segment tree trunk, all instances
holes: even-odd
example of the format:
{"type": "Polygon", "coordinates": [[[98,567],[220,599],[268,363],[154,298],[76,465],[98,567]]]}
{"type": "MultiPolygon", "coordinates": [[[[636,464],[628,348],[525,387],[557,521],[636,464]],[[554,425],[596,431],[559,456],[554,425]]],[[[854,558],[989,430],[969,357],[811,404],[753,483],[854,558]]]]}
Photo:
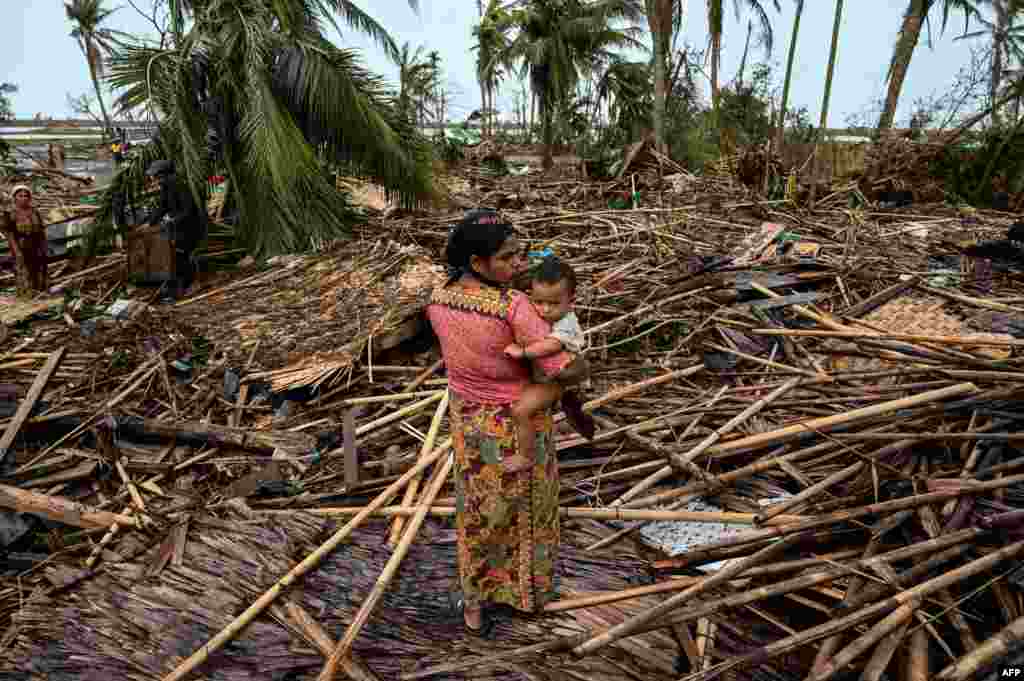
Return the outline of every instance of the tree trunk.
{"type": "Polygon", "coordinates": [[[533,132],[536,119],[536,115],[537,101],[536,94],[531,91],[530,98],[530,102],[529,125],[527,129],[527,145],[533,142],[533,132]]]}
{"type": "MultiPolygon", "coordinates": [[[[995,16],[995,27],[993,35],[992,55],[990,79],[990,95],[992,103],[999,100],[999,92],[1004,66],[1003,57],[1005,49],[1005,39],[1007,27],[1007,8],[1002,0],[995,0],[992,5],[995,16]]],[[[1000,107],[994,107],[991,114],[992,125],[997,127],[1002,124],[1002,117],[1000,113],[1000,107]]]]}
{"type": "Polygon", "coordinates": [[[646,0],[646,10],[650,32],[652,36],[654,89],[654,106],[652,114],[656,148],[663,153],[667,153],[667,143],[665,134],[668,69],[667,65],[668,49],[671,35],[673,4],[672,0],[646,0]]]}
{"type": "Polygon", "coordinates": [[[479,80],[479,84],[481,100],[480,116],[481,138],[486,136],[485,114],[486,115],[487,98],[486,83],[485,79],[481,76],[479,80]]]}
{"type": "MultiPolygon", "coordinates": [[[[720,105],[719,70],[721,55],[723,22],[722,17],[722,0],[708,0],[709,20],[709,30],[711,34],[711,77],[712,103],[712,127],[717,133],[719,129],[720,105]]],[[[719,143],[721,147],[721,138],[719,143]]]]}
{"type": "Polygon", "coordinates": [[[831,91],[832,81],[836,59],[841,22],[843,0],[836,0],[836,5],[834,25],[824,92],[820,122],[817,134],[812,166],[812,179],[810,199],[812,206],[816,198],[817,180],[816,173],[818,165],[818,159],[817,146],[827,128],[827,120],[831,91]]]}
{"type": "Polygon", "coordinates": [[[720,110],[719,66],[721,51],[722,36],[720,32],[716,32],[712,34],[711,77],[712,100],[713,110],[713,122],[717,129],[720,110]]]}
{"type": "Polygon", "coordinates": [[[554,166],[553,157],[554,130],[552,105],[549,97],[545,95],[539,98],[540,100],[538,104],[540,111],[542,130],[542,142],[543,146],[542,157],[542,167],[545,171],[550,169],[554,166]]]}
{"type": "Polygon", "coordinates": [[[890,68],[887,94],[883,111],[879,120],[878,127],[879,132],[892,128],[900,93],[907,74],[912,57],[918,43],[923,23],[928,9],[926,0],[911,0],[904,17],[901,30],[895,46],[890,68]]]}
{"type": "Polygon", "coordinates": [[[113,129],[109,115],[106,108],[97,74],[98,62],[101,57],[95,47],[88,45],[87,60],[91,78],[97,98],[98,104],[101,110],[101,114],[108,133],[113,129]]]}
{"type": "Polygon", "coordinates": [[[749,51],[749,47],[752,30],[752,22],[748,22],[748,31],[745,43],[744,51],[742,57],[737,80],[738,88],[740,90],[743,86],[746,65],[749,51]]]}
{"type": "Polygon", "coordinates": [[[776,136],[776,149],[780,150],[783,144],[787,105],[790,88],[796,48],[801,18],[804,6],[804,0],[798,0],[795,12],[795,16],[788,57],[785,77],[779,112],[779,118],[776,136]]]}

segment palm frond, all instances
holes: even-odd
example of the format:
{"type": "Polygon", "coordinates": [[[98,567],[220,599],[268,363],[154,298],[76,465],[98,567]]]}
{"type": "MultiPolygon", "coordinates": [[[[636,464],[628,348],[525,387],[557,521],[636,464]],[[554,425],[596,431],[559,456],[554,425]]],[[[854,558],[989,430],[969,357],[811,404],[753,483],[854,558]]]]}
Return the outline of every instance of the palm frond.
{"type": "Polygon", "coordinates": [[[273,79],[274,91],[292,114],[309,141],[323,149],[326,156],[335,162],[353,164],[386,188],[395,191],[405,204],[429,197],[432,191],[429,176],[428,151],[425,142],[395,110],[395,102],[387,95],[386,83],[363,68],[355,52],[337,48],[325,41],[318,46],[302,45],[281,53],[273,79]]]}
{"type": "MultiPolygon", "coordinates": [[[[352,28],[365,34],[381,46],[392,61],[397,61],[399,53],[398,46],[385,28],[372,17],[357,6],[350,0],[325,0],[334,11],[352,28]]],[[[410,0],[409,5],[418,12],[418,0],[410,0]]]]}

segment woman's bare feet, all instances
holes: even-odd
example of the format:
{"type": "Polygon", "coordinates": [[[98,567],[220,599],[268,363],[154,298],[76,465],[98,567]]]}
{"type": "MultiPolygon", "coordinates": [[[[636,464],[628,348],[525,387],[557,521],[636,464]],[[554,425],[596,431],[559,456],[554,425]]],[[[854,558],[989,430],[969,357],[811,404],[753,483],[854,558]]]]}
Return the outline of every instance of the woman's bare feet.
{"type": "Polygon", "coordinates": [[[531,469],[536,459],[536,448],[535,444],[536,438],[530,421],[520,419],[517,424],[517,453],[506,458],[504,462],[506,470],[513,473],[531,469]]]}

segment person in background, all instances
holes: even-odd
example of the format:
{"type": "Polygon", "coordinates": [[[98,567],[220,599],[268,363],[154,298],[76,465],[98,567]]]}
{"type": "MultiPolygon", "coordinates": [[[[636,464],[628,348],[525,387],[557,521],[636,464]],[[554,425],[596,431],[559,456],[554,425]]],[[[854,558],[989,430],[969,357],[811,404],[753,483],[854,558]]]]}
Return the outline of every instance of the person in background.
{"type": "MultiPolygon", "coordinates": [[[[513,342],[525,346],[548,335],[552,330],[523,293],[508,289],[508,285],[525,267],[522,250],[509,225],[496,211],[474,210],[450,231],[446,254],[451,276],[447,284],[434,290],[425,313],[440,344],[449,379],[450,419],[455,461],[456,512],[460,590],[451,600],[470,634],[487,637],[492,622],[484,606],[500,603],[525,612],[536,612],[556,597],[555,569],[560,539],[558,500],[560,486],[549,410],[534,415],[532,456],[526,458],[512,410],[531,379],[530,367],[505,355],[504,348],[513,342]]],[[[586,377],[586,364],[565,352],[557,352],[535,362],[544,375],[569,385],[586,377]]]]}
{"type": "Polygon", "coordinates": [[[119,168],[123,161],[122,147],[119,139],[115,139],[111,144],[112,157],[116,168],[119,168]]]}
{"type": "Polygon", "coordinates": [[[173,297],[182,296],[192,283],[195,275],[195,264],[191,254],[206,235],[207,217],[205,211],[201,210],[185,180],[176,173],[173,162],[168,160],[158,160],[153,162],[147,170],[147,176],[156,178],[160,187],[160,201],[147,218],[149,225],[161,227],[163,237],[173,242],[175,250],[175,289],[172,293],[173,297]]]}
{"type": "Polygon", "coordinates": [[[32,190],[26,185],[16,185],[11,192],[15,202],[13,208],[0,212],[0,233],[5,237],[15,258],[17,297],[22,298],[29,298],[48,288],[48,255],[46,230],[41,214],[33,205],[32,190]]]}

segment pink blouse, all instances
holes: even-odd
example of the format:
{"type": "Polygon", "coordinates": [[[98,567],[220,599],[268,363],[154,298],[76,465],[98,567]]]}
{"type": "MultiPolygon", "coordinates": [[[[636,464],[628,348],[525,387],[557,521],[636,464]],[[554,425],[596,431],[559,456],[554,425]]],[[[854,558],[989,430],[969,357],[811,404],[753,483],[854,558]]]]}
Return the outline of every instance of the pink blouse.
{"type": "MultiPolygon", "coordinates": [[[[499,291],[495,289],[467,289],[454,284],[436,291],[426,310],[427,317],[439,339],[449,379],[449,387],[466,401],[491,405],[511,404],[518,400],[525,385],[530,382],[530,372],[526,363],[506,357],[503,348],[513,343],[523,346],[549,335],[551,327],[537,312],[524,293],[516,291],[499,291]]],[[[546,376],[553,377],[573,360],[569,353],[561,352],[535,361],[546,376]]]]}

